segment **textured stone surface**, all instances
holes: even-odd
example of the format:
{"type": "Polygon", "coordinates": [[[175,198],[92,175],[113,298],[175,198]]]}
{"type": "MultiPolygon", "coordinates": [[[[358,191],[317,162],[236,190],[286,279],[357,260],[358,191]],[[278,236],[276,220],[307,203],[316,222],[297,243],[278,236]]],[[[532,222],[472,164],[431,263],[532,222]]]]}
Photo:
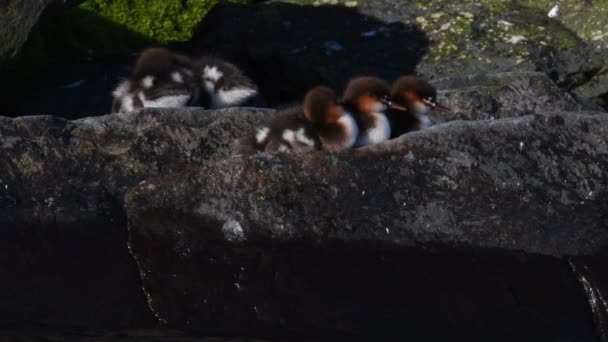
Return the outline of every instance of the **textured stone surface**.
{"type": "Polygon", "coordinates": [[[281,240],[326,239],[376,241],[398,246],[435,243],[515,250],[558,256],[596,253],[608,246],[607,223],[607,192],[608,116],[602,113],[577,114],[555,113],[551,115],[471,122],[454,122],[406,135],[387,143],[337,154],[316,153],[285,155],[260,154],[252,158],[233,158],[184,173],[145,183],[130,193],[129,216],[143,230],[156,226],[146,220],[156,211],[167,208],[181,214],[193,215],[209,225],[206,229],[220,233],[223,225],[234,220],[244,236],[281,240]],[[137,223],[140,218],[146,223],[137,223]]]}
{"type": "MultiPolygon", "coordinates": [[[[50,116],[23,117],[14,119],[0,118],[0,135],[2,139],[0,161],[2,166],[0,178],[6,187],[3,193],[14,198],[14,202],[19,204],[17,210],[5,207],[3,218],[28,220],[34,214],[37,221],[41,218],[62,222],[70,222],[95,211],[99,191],[106,191],[114,195],[124,193],[126,188],[149,176],[176,171],[186,166],[209,160],[218,160],[230,155],[232,141],[272,112],[267,110],[237,109],[212,112],[198,109],[168,110],[150,110],[70,121],[50,116]],[[61,194],[71,194],[90,188],[91,202],[79,203],[76,208],[57,210],[62,206],[73,201],[64,201],[61,194]],[[59,178],[62,182],[61,187],[53,185],[59,178]]],[[[79,194],[87,197],[89,192],[85,191],[79,194]]]]}
{"type": "Polygon", "coordinates": [[[147,177],[177,171],[188,165],[225,157],[232,141],[242,130],[250,129],[252,122],[264,116],[262,111],[239,109],[214,113],[197,110],[168,111],[152,110],[72,121],[48,116],[11,119],[0,117],[0,249],[3,255],[0,259],[1,301],[0,316],[5,327],[40,325],[55,327],[85,326],[93,328],[101,327],[144,326],[153,322],[139,287],[138,274],[126,247],[126,218],[121,204],[124,191],[147,177]]]}
{"type": "Polygon", "coordinates": [[[505,72],[501,73],[488,73],[451,77],[436,80],[432,83],[439,91],[439,101],[453,111],[448,113],[432,112],[429,114],[435,123],[451,121],[458,119],[470,120],[495,119],[521,116],[536,113],[550,113],[561,110],[570,111],[578,111],[588,109],[602,110],[599,106],[579,103],[568,93],[558,88],[555,84],[546,74],[537,72],[505,72]]]}
{"type": "Polygon", "coordinates": [[[404,136],[388,143],[337,154],[316,153],[272,155],[266,154],[225,160],[169,176],[145,180],[127,195],[126,206],[130,227],[130,245],[142,273],[143,285],[157,318],[175,327],[211,333],[238,332],[249,334],[282,331],[306,331],[312,334],[330,334],[371,339],[381,330],[383,338],[396,339],[405,332],[414,339],[439,339],[456,336],[466,339],[558,339],[595,340],[589,310],[580,306],[583,294],[564,257],[576,255],[604,255],[608,249],[607,183],[608,117],[603,113],[555,113],[549,115],[470,122],[458,121],[404,136]]]}

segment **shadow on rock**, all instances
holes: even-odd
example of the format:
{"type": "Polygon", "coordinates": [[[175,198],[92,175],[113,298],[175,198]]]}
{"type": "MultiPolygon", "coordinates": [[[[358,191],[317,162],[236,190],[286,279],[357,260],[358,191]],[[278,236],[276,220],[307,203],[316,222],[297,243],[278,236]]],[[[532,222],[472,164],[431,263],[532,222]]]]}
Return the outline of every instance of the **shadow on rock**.
{"type": "Polygon", "coordinates": [[[138,256],[152,306],[171,327],[204,333],[239,334],[267,337],[290,336],[343,340],[356,338],[379,341],[399,341],[405,336],[414,340],[444,340],[456,337],[463,340],[534,340],[571,339],[581,341],[595,341],[594,328],[584,294],[565,261],[548,257],[500,251],[434,248],[424,251],[420,246],[393,250],[371,245],[362,249],[356,241],[337,243],[284,242],[277,240],[229,241],[229,237],[218,237],[210,225],[187,215],[175,215],[168,221],[166,211],[149,215],[147,232],[138,231],[133,236],[133,247],[140,252],[138,256]],[[174,229],[164,229],[169,222],[174,229]]]}
{"type": "Polygon", "coordinates": [[[299,100],[308,88],[320,84],[324,84],[341,89],[349,78],[357,75],[371,74],[392,80],[402,74],[414,73],[416,66],[427,51],[429,43],[425,34],[414,26],[398,22],[388,23],[360,13],[356,9],[342,6],[304,6],[281,3],[273,3],[261,5],[244,5],[222,2],[209,13],[186,48],[196,54],[216,54],[230,59],[244,66],[260,86],[270,105],[299,100]]]}
{"type": "Polygon", "coordinates": [[[0,90],[6,101],[0,111],[0,115],[13,117],[29,115],[55,115],[70,119],[107,114],[111,112],[111,93],[119,79],[127,77],[137,57],[129,52],[154,44],[149,39],[121,25],[88,11],[77,8],[66,8],[67,5],[50,6],[33,29],[20,55],[0,77],[12,81],[0,83],[0,90]]]}

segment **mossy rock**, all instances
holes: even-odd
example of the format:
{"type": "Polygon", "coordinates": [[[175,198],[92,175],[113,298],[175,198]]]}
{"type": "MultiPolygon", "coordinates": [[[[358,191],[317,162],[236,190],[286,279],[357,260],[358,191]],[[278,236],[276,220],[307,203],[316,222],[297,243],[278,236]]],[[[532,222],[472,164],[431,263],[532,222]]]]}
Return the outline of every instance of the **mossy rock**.
{"type": "Polygon", "coordinates": [[[546,72],[562,86],[571,89],[583,83],[601,70],[607,53],[601,50],[608,45],[608,0],[590,2],[579,0],[565,0],[559,2],[560,10],[554,18],[547,16],[556,2],[549,0],[519,0],[501,1],[497,0],[448,2],[440,0],[418,0],[407,2],[392,0],[375,1],[367,0],[348,1],[344,0],[286,0],[282,2],[310,5],[325,3],[354,6],[363,14],[388,22],[414,23],[427,34],[431,42],[429,51],[418,70],[427,77],[435,78],[453,75],[463,75],[486,71],[538,70],[546,72]],[[557,70],[551,65],[557,65],[557,70]]]}
{"type": "Polygon", "coordinates": [[[125,1],[113,0],[88,0],[83,3],[70,15],[76,17],[80,16],[83,11],[97,15],[113,24],[118,25],[131,32],[139,35],[143,38],[158,44],[164,44],[188,40],[192,35],[192,31],[204,17],[211,7],[216,4],[218,0],[158,0],[154,1],[146,0],[125,1]]]}
{"type": "Polygon", "coordinates": [[[579,76],[596,73],[604,65],[600,54],[574,31],[559,21],[548,17],[546,10],[517,1],[492,1],[478,2],[468,1],[447,4],[437,1],[417,1],[416,6],[423,12],[413,20],[430,36],[432,43],[430,52],[420,70],[427,74],[467,74],[481,71],[504,70],[536,70],[545,71],[562,86],[571,88],[586,81],[579,76]]]}
{"type": "Polygon", "coordinates": [[[46,17],[34,32],[27,46],[29,54],[46,55],[57,58],[73,56],[95,57],[128,53],[150,45],[161,45],[189,40],[194,29],[218,0],[134,0],[130,1],[114,0],[87,0],[80,4],[46,17]]]}
{"type": "MultiPolygon", "coordinates": [[[[361,13],[386,22],[398,22],[415,24],[426,33],[430,41],[429,51],[417,68],[418,73],[430,78],[465,75],[494,71],[541,71],[546,73],[563,88],[574,90],[583,98],[608,97],[589,90],[585,85],[590,82],[596,85],[606,84],[608,69],[608,0],[587,1],[579,0],[565,0],[557,2],[550,0],[519,0],[501,1],[497,0],[448,2],[440,0],[417,0],[410,2],[391,0],[376,1],[372,0],[358,0],[356,8],[361,13]],[[556,4],[560,4],[556,14],[548,15],[556,4]]],[[[289,0],[290,3],[309,3],[311,0],[289,0]]]]}
{"type": "Polygon", "coordinates": [[[535,8],[548,14],[549,11],[554,10],[555,14],[553,18],[561,22],[569,29],[575,32],[578,36],[594,45],[596,48],[608,48],[608,1],[604,0],[595,0],[591,1],[577,0],[564,0],[557,2],[553,0],[519,0],[520,3],[532,8],[535,8]]]}

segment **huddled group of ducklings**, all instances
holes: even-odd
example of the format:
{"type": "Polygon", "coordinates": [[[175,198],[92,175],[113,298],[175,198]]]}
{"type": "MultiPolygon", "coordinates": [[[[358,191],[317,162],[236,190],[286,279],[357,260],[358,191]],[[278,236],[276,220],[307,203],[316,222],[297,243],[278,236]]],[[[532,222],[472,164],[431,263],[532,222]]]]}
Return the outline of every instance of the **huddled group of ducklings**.
{"type": "Polygon", "coordinates": [[[254,98],[258,93],[257,86],[234,65],[216,58],[206,57],[195,60],[163,48],[151,48],[142,52],[136,63],[133,71],[128,79],[119,83],[112,93],[113,99],[112,112],[125,112],[144,107],[179,107],[194,106],[212,109],[248,105],[248,101],[254,98]]]}
{"type": "MultiPolygon", "coordinates": [[[[384,80],[371,76],[363,76],[350,79],[340,99],[330,87],[317,86],[307,92],[302,105],[281,111],[267,124],[256,129],[251,135],[240,140],[240,153],[301,151],[312,150],[336,151],[349,148],[375,144],[430,125],[427,113],[432,110],[445,111],[449,109],[436,103],[437,90],[427,82],[414,76],[402,76],[391,85],[384,80]]],[[[133,72],[130,78],[118,84],[113,93],[113,112],[124,112],[143,107],[178,107],[195,106],[213,109],[249,105],[258,95],[257,86],[235,65],[216,58],[202,58],[194,60],[162,48],[152,48],[143,52],[137,61],[133,72]]]]}

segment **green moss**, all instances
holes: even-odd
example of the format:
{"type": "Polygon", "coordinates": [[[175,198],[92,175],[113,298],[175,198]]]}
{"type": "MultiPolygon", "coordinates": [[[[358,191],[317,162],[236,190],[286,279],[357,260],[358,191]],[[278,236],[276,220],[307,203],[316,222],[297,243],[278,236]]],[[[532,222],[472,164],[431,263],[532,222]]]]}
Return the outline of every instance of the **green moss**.
{"type": "MultiPolygon", "coordinates": [[[[92,57],[130,53],[147,46],[187,41],[191,38],[194,30],[218,0],[86,0],[79,5],[63,9],[60,13],[43,19],[33,31],[24,49],[24,58],[30,65],[37,60],[61,60],[68,56],[92,57]]],[[[232,1],[246,4],[247,0],[232,0],[232,1]]]]}
{"type": "Polygon", "coordinates": [[[140,35],[146,39],[162,44],[179,41],[186,41],[191,37],[193,29],[218,0],[164,0],[160,1],[140,0],[127,1],[107,0],[88,0],[79,6],[77,10],[83,10],[98,15],[112,23],[119,25],[132,32],[140,35]]]}

